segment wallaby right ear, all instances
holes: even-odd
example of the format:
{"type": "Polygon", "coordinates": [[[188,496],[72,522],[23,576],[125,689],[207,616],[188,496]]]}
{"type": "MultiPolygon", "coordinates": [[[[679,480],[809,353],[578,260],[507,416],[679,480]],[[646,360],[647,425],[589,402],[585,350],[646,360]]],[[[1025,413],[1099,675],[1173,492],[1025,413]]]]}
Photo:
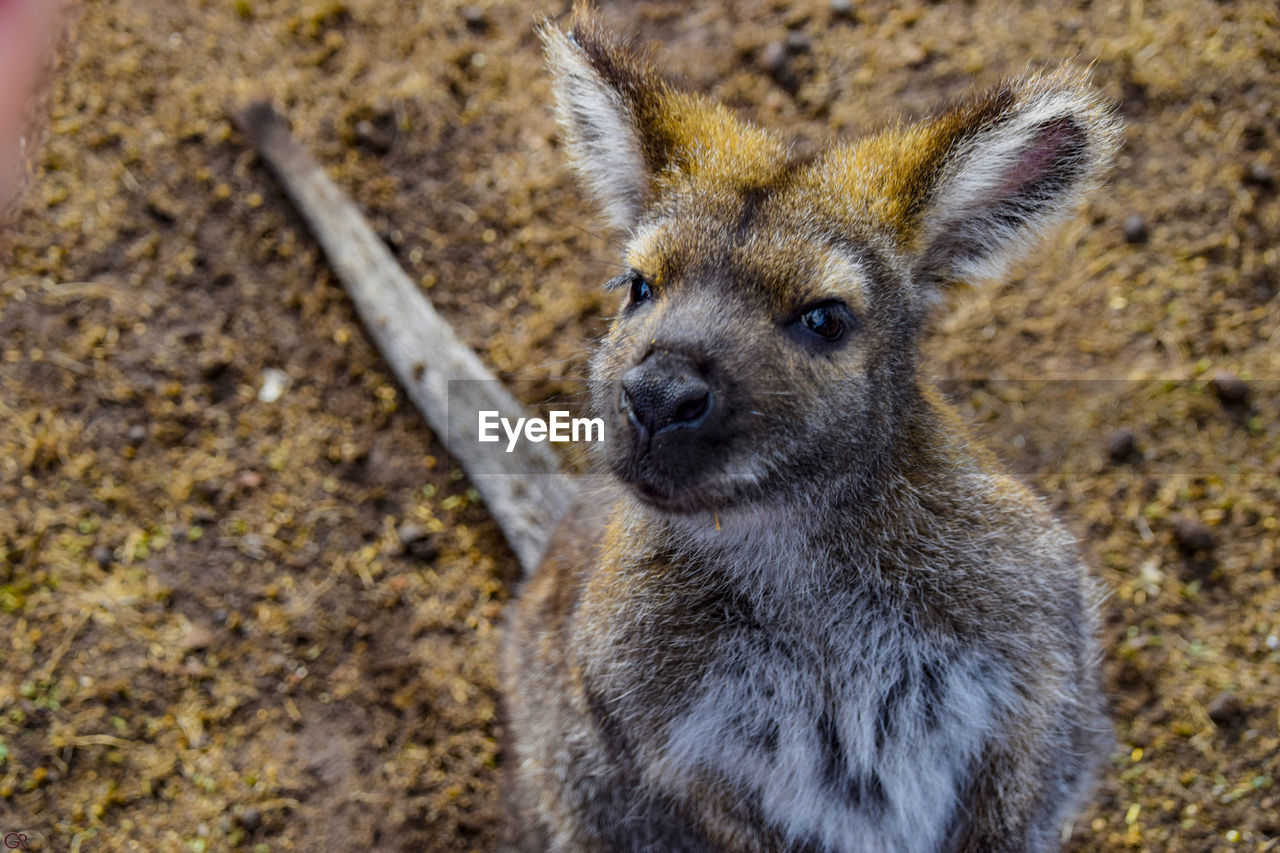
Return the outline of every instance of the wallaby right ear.
{"type": "Polygon", "coordinates": [[[1053,72],[1025,75],[958,106],[925,127],[938,154],[927,163],[919,179],[927,194],[919,209],[917,277],[933,283],[1003,278],[1009,265],[1035,248],[1052,228],[1066,219],[1099,182],[1119,146],[1120,124],[1085,73],[1064,64],[1053,72]]]}
{"type": "Polygon", "coordinates": [[[683,175],[741,172],[783,154],[783,146],[769,134],[735,117],[728,109],[705,98],[677,90],[656,71],[652,62],[606,31],[593,11],[581,3],[574,8],[572,29],[567,33],[548,23],[540,30],[552,76],[559,124],[565,133],[570,159],[589,193],[600,203],[609,221],[620,229],[631,230],[664,182],[683,175]]]}

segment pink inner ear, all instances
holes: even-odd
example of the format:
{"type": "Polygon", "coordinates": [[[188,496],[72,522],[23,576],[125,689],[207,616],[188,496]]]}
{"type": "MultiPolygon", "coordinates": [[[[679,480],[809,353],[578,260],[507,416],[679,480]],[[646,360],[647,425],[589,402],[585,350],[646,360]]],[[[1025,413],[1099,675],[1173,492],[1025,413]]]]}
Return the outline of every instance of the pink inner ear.
{"type": "Polygon", "coordinates": [[[1061,189],[1078,171],[1079,161],[1085,150],[1085,133],[1073,118],[1064,116],[1041,124],[1033,130],[1031,140],[996,191],[996,198],[1038,197],[1043,191],[1061,189]]]}

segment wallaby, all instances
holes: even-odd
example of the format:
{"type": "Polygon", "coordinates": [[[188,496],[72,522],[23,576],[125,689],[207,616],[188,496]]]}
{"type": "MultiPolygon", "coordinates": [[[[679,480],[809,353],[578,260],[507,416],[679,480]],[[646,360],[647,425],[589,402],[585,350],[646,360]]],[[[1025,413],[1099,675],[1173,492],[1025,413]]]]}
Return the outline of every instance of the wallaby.
{"type": "Polygon", "coordinates": [[[546,24],[542,30],[570,158],[613,225],[627,233],[619,311],[591,367],[591,403],[606,425],[599,480],[570,482],[545,444],[524,445],[510,456],[476,443],[475,410],[516,412],[518,405],[425,301],[351,203],[295,141],[270,105],[256,102],[235,116],[307,218],[402,385],[479,488],[523,567],[534,569],[509,613],[502,663],[507,716],[511,846],[521,849],[568,851],[1040,851],[1056,848],[1112,740],[1097,677],[1096,609],[1099,596],[1069,534],[969,436],[959,419],[918,376],[918,342],[931,310],[955,283],[998,278],[1094,189],[1118,145],[1119,123],[1082,73],[1067,68],[1019,77],[922,122],[796,158],[777,137],[662,79],[649,59],[609,36],[589,9],[577,7],[570,34],[546,24]]]}
{"type": "Polygon", "coordinates": [[[997,278],[1068,216],[1099,180],[1118,144],[1119,123],[1084,74],[1068,67],[1018,77],[921,122],[796,158],[778,137],[663,79],[651,59],[609,35],[591,10],[577,8],[569,34],[549,24],[541,29],[571,162],[614,226],[627,234],[618,314],[591,365],[591,404],[607,425],[604,480],[581,490],[509,614],[502,671],[512,745],[510,795],[519,848],[561,850],[1041,851],[1058,847],[1064,826],[1087,794],[1112,737],[1098,682],[1095,588],[1070,536],[1032,493],[1009,477],[917,375],[917,343],[931,309],[954,283],[997,278]]]}

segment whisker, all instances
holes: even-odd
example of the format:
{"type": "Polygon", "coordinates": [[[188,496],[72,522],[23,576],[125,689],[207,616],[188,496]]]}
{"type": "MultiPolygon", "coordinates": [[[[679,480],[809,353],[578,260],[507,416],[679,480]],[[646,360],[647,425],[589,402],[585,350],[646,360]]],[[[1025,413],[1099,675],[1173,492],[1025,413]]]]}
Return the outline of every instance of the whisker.
{"type": "Polygon", "coordinates": [[[582,263],[590,267],[601,268],[611,271],[621,271],[627,269],[626,265],[620,262],[615,261],[611,261],[595,258],[585,257],[576,259],[576,262],[582,263]]]}
{"type": "Polygon", "coordinates": [[[605,244],[621,252],[625,249],[624,245],[613,240],[600,233],[594,232],[572,221],[558,215],[553,212],[548,210],[545,214],[554,221],[572,228],[605,244]]]}
{"type": "MultiPolygon", "coordinates": [[[[541,370],[550,366],[569,363],[581,360],[581,356],[571,356],[566,358],[556,359],[551,359],[525,366],[525,370],[541,370]]],[[[513,377],[518,377],[526,375],[523,371],[520,372],[507,374],[513,377]]]]}
{"type": "Polygon", "coordinates": [[[506,377],[511,381],[516,382],[525,381],[542,382],[547,381],[584,383],[588,380],[586,376],[577,376],[560,374],[556,375],[551,375],[543,373],[523,373],[509,374],[506,377]]]}

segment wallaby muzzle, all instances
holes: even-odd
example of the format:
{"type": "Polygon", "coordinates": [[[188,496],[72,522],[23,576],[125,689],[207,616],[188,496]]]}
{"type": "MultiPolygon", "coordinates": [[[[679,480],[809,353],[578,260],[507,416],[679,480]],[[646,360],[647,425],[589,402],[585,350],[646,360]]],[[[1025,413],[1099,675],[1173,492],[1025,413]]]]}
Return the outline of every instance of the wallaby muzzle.
{"type": "Polygon", "coordinates": [[[723,387],[714,365],[699,353],[659,344],[616,379],[611,392],[614,404],[612,432],[617,437],[610,450],[610,466],[643,500],[674,509],[704,485],[706,477],[723,465],[732,424],[729,388],[723,387]]]}
{"type": "Polygon", "coordinates": [[[643,444],[656,434],[677,429],[699,429],[707,422],[714,406],[713,392],[702,370],[684,356],[658,349],[622,376],[619,404],[637,431],[637,439],[643,444]]]}

